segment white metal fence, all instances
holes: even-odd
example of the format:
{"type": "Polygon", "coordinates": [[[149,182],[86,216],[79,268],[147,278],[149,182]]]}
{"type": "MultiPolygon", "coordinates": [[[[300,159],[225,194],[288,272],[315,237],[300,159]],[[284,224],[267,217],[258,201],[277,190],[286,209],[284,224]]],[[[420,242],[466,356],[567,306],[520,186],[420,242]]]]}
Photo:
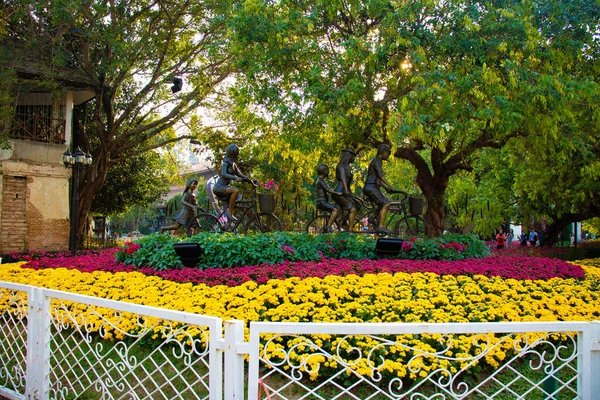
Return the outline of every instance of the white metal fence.
{"type": "Polygon", "coordinates": [[[0,395],[13,399],[73,399],[77,398],[94,399],[222,399],[222,324],[219,318],[150,307],[22,285],[0,283],[3,289],[0,295],[0,350],[2,354],[0,362],[0,395]]]}
{"type": "Polygon", "coordinates": [[[244,338],[245,323],[241,321],[223,321],[217,318],[8,283],[0,282],[0,396],[14,399],[302,399],[600,399],[600,324],[595,322],[467,323],[409,324],[289,323],[250,322],[248,343],[244,338]]]}

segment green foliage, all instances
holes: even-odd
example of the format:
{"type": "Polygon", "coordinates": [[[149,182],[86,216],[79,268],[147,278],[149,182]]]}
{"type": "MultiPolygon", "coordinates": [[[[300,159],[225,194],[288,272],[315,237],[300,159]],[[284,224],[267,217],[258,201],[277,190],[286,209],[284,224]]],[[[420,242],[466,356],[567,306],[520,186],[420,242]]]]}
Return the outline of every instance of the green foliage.
{"type": "Polygon", "coordinates": [[[375,242],[372,238],[361,235],[335,234],[314,236],[306,233],[272,232],[272,233],[243,236],[232,234],[217,235],[208,233],[202,233],[187,240],[199,243],[203,251],[200,263],[201,267],[217,267],[255,265],[263,263],[280,263],[284,261],[315,261],[325,257],[357,259],[373,258],[375,242]]]}
{"type": "Polygon", "coordinates": [[[111,216],[110,221],[114,231],[121,235],[125,232],[134,231],[138,231],[143,234],[147,234],[150,233],[153,226],[154,220],[159,214],[158,210],[151,208],[134,205],[127,212],[115,216],[111,216]]]}
{"type": "Polygon", "coordinates": [[[448,214],[452,215],[451,224],[446,224],[454,231],[462,231],[466,228],[483,237],[487,237],[504,223],[508,221],[514,221],[518,222],[522,220],[517,208],[513,185],[517,168],[512,163],[510,146],[499,150],[483,149],[477,161],[473,162],[473,172],[460,171],[451,178],[447,193],[448,214]]]}
{"type": "Polygon", "coordinates": [[[176,253],[173,245],[181,240],[177,238],[169,235],[154,234],[145,236],[136,241],[133,248],[131,244],[127,245],[120,251],[115,254],[117,260],[136,267],[151,266],[157,270],[163,270],[182,267],[183,265],[176,253]],[[133,249],[130,255],[128,251],[129,248],[133,249]]]}
{"type": "MultiPolygon", "coordinates": [[[[229,233],[223,234],[201,233],[191,238],[185,238],[183,242],[198,242],[202,250],[199,264],[199,268],[217,268],[254,265],[265,263],[274,264],[286,261],[316,261],[324,258],[344,258],[354,260],[375,258],[375,239],[367,235],[349,234],[313,235],[304,233],[274,232],[272,233],[243,236],[229,233]]],[[[401,253],[398,257],[408,259],[442,259],[455,260],[467,258],[480,258],[489,255],[489,248],[473,235],[446,235],[440,238],[415,240],[411,245],[411,249],[401,253]]],[[[156,234],[144,237],[133,245],[129,245],[117,253],[117,259],[129,265],[140,266],[150,266],[156,269],[177,268],[182,265],[174,252],[173,245],[181,240],[173,236],[156,234]]]]}
{"type": "Polygon", "coordinates": [[[93,199],[91,211],[104,215],[111,215],[124,213],[134,206],[148,207],[157,202],[168,192],[169,188],[164,166],[165,161],[153,150],[134,157],[129,157],[110,168],[105,184],[93,199]]]}
{"type": "Polygon", "coordinates": [[[589,232],[595,236],[596,237],[600,237],[600,217],[596,217],[583,222],[582,226],[582,230],[585,231],[589,232]]]}
{"type": "Polygon", "coordinates": [[[474,235],[466,235],[448,234],[440,237],[428,239],[411,239],[410,244],[410,250],[406,250],[402,252],[401,258],[416,260],[458,260],[472,258],[481,258],[490,255],[490,250],[485,243],[474,235]]]}
{"type": "MultiPolygon", "coordinates": [[[[281,1],[273,5],[257,2],[245,2],[234,20],[238,64],[247,79],[239,81],[238,97],[248,110],[266,111],[278,125],[281,140],[307,156],[321,150],[332,156],[349,144],[363,150],[386,140],[397,146],[395,156],[410,162],[417,171],[416,181],[428,202],[427,223],[437,236],[443,228],[445,191],[450,177],[460,171],[469,171],[484,148],[503,148],[510,140],[533,137],[541,149],[547,138],[560,136],[565,126],[581,126],[584,121],[597,121],[597,70],[598,42],[595,35],[599,13],[595,0],[559,2],[555,1],[486,3],[467,1],[441,2],[415,1],[408,3],[373,0],[345,3],[318,0],[309,2],[281,1]]],[[[588,164],[589,176],[598,175],[598,162],[588,164]]],[[[491,226],[503,210],[498,209],[485,224],[491,226]]]]}
{"type": "MultiPolygon", "coordinates": [[[[191,127],[184,123],[199,108],[213,103],[220,86],[233,72],[227,21],[231,10],[229,1],[160,2],[160,5],[142,0],[107,2],[99,0],[19,0],[8,5],[6,34],[12,39],[27,43],[30,53],[26,56],[47,60],[47,71],[65,68],[77,71],[86,77],[86,89],[92,91],[96,97],[89,103],[94,111],[91,119],[75,118],[74,124],[76,143],[93,155],[93,166],[81,172],[81,180],[88,183],[80,186],[79,232],[83,231],[83,227],[93,199],[105,182],[108,171],[131,157],[186,139],[191,139],[202,134],[205,126],[201,124],[191,127]],[[175,94],[170,90],[174,76],[184,80],[183,89],[175,94]],[[78,35],[70,34],[74,27],[80,30],[78,35]],[[86,124],[95,125],[95,129],[85,129],[86,124]]],[[[57,86],[65,85],[50,75],[47,79],[57,86]]]]}

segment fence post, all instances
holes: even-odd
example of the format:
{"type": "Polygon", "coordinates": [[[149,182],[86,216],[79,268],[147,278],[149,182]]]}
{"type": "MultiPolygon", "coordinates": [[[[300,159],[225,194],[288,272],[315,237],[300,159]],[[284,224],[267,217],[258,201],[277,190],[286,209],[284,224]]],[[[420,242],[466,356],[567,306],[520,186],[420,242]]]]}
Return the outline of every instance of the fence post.
{"type": "Polygon", "coordinates": [[[591,392],[590,399],[592,398],[591,395],[598,395],[600,392],[600,321],[591,321],[591,331],[592,335],[591,340],[592,341],[591,348],[590,357],[591,363],[590,368],[591,392]]]}
{"type": "Polygon", "coordinates": [[[244,342],[244,322],[240,320],[229,320],[224,322],[225,357],[224,374],[224,398],[228,400],[238,399],[240,400],[244,398],[244,388],[245,384],[244,375],[244,355],[237,352],[236,347],[244,342]]]}
{"type": "Polygon", "coordinates": [[[43,289],[33,287],[29,293],[28,298],[28,322],[27,345],[26,388],[25,392],[27,399],[34,400],[45,400],[49,398],[50,349],[50,339],[49,334],[51,321],[50,320],[49,306],[50,300],[45,297],[43,289]]]}

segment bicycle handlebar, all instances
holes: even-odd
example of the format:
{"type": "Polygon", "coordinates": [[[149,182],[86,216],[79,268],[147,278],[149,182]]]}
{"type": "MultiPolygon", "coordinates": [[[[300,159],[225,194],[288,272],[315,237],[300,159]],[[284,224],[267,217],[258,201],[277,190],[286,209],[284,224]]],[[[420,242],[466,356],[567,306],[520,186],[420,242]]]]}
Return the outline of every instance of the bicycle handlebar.
{"type": "Polygon", "coordinates": [[[390,195],[397,194],[401,194],[403,198],[398,201],[405,201],[408,197],[408,193],[401,190],[395,190],[389,194],[392,194],[390,195]]]}

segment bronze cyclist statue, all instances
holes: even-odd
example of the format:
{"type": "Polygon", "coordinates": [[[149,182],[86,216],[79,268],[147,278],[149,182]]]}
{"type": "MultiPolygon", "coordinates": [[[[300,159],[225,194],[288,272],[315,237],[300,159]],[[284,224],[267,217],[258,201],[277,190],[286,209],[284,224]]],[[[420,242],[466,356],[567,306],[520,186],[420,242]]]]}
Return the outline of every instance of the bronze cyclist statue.
{"type": "Polygon", "coordinates": [[[340,208],[348,212],[348,230],[352,232],[356,213],[356,208],[353,202],[350,198],[351,192],[351,185],[353,181],[353,174],[351,169],[351,165],[354,161],[356,157],[356,152],[351,148],[349,147],[343,150],[341,158],[336,167],[336,172],[337,186],[335,187],[335,191],[342,194],[333,194],[332,197],[335,202],[340,206],[340,208]]]}
{"type": "Polygon", "coordinates": [[[234,217],[236,202],[238,199],[239,189],[230,185],[231,181],[241,182],[246,181],[251,182],[251,180],[241,172],[237,164],[239,154],[239,150],[238,146],[234,144],[230,144],[227,148],[225,157],[222,164],[218,179],[213,189],[214,194],[221,199],[225,199],[228,203],[228,208],[225,212],[226,217],[233,221],[237,221],[237,217],[234,217]]]}
{"type": "Polygon", "coordinates": [[[381,192],[381,186],[389,193],[395,193],[400,192],[391,186],[384,176],[382,161],[387,161],[391,154],[391,147],[385,143],[378,146],[377,155],[371,160],[368,168],[364,187],[363,192],[367,198],[377,205],[379,210],[378,215],[378,224],[377,233],[390,234],[393,232],[385,226],[386,217],[390,207],[390,200],[381,192]]]}

